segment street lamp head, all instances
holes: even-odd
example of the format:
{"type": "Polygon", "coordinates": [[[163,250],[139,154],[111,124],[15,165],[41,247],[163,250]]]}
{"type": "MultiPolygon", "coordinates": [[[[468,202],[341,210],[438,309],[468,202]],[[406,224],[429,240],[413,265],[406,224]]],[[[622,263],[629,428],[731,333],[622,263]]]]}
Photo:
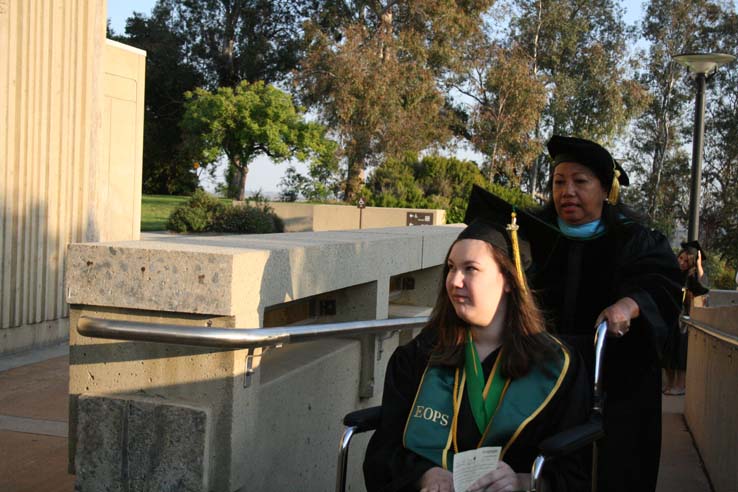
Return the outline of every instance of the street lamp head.
{"type": "Polygon", "coordinates": [[[736,57],[733,55],[721,53],[683,53],[673,57],[674,61],[688,68],[692,73],[708,75],[714,72],[720,66],[734,61],[736,57]]]}

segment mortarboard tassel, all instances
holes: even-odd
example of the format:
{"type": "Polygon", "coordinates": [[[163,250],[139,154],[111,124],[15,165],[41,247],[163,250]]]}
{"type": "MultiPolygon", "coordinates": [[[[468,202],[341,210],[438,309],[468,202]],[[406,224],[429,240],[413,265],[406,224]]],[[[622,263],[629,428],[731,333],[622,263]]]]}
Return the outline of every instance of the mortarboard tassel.
{"type": "Polygon", "coordinates": [[[612,183],[610,191],[607,198],[608,202],[612,205],[616,204],[619,198],[620,188],[619,178],[621,174],[619,170],[615,169],[612,183]]]}
{"type": "Polygon", "coordinates": [[[511,214],[511,223],[506,226],[506,230],[510,231],[513,253],[513,259],[518,277],[523,290],[523,291],[527,292],[528,290],[522,266],[517,232],[519,228],[517,224],[516,214],[514,210],[511,214]]]}

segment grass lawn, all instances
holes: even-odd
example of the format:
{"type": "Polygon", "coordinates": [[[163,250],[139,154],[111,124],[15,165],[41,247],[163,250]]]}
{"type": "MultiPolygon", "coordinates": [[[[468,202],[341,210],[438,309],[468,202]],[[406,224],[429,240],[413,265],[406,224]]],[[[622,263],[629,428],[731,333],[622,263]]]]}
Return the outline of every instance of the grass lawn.
{"type": "Polygon", "coordinates": [[[170,213],[179,205],[185,202],[190,197],[184,196],[154,195],[142,195],[141,220],[141,231],[161,231],[166,230],[165,226],[170,213]]]}
{"type": "MultiPolygon", "coordinates": [[[[141,232],[154,231],[165,231],[168,218],[171,213],[176,207],[185,202],[191,197],[187,196],[154,195],[142,195],[141,220],[141,232]]],[[[220,201],[225,204],[232,204],[232,199],[221,198],[220,201]]]]}

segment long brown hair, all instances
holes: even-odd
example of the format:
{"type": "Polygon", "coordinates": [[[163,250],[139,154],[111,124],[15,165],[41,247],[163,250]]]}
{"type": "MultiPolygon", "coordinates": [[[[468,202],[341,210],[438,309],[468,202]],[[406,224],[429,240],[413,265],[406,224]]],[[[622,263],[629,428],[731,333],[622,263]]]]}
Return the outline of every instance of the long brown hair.
{"type": "MultiPolygon", "coordinates": [[[[531,294],[521,286],[514,265],[505,252],[485,241],[511,292],[503,294],[508,296],[506,314],[501,334],[505,355],[500,365],[503,376],[515,379],[527,374],[532,364],[548,357],[554,351],[555,343],[545,331],[543,317],[531,294]]],[[[462,366],[464,359],[464,345],[469,324],[457,316],[445,286],[445,281],[449,272],[448,259],[452,249],[460,239],[456,239],[449,249],[443,269],[442,285],[429,321],[424,330],[437,332],[437,340],[430,357],[431,364],[462,366]]]]}

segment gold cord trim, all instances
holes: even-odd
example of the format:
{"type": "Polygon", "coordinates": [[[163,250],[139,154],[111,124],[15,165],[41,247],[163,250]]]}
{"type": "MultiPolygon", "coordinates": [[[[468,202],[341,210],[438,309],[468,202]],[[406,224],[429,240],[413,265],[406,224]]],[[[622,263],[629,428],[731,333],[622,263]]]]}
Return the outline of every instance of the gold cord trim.
{"type": "Polygon", "coordinates": [[[460,406],[465,384],[465,369],[462,374],[461,381],[457,386],[459,370],[457,367],[455,377],[455,384],[453,397],[454,407],[454,412],[449,439],[449,443],[447,443],[447,447],[444,451],[444,469],[447,469],[445,465],[446,454],[450,446],[450,443],[453,442],[454,449],[454,453],[458,453],[459,451],[457,439],[457,429],[460,406]]]}

